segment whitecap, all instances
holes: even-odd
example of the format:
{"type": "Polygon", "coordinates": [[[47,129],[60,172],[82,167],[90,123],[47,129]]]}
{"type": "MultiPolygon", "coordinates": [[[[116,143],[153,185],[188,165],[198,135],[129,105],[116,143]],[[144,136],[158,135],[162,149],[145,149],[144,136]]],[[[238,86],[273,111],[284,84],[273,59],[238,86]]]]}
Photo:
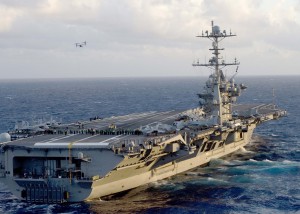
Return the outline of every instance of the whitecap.
{"type": "Polygon", "coordinates": [[[189,184],[200,185],[211,186],[226,185],[230,182],[224,180],[210,177],[204,178],[205,177],[200,177],[200,178],[196,180],[192,180],[187,183],[189,184]]]}
{"type": "Polygon", "coordinates": [[[200,173],[192,172],[186,172],[185,175],[192,176],[199,176],[200,173]]]}
{"type": "Polygon", "coordinates": [[[283,159],[282,164],[287,165],[291,165],[300,166],[300,162],[288,160],[284,160],[283,159]]]}
{"type": "Polygon", "coordinates": [[[160,181],[155,181],[150,183],[150,185],[154,185],[152,186],[157,187],[167,185],[172,185],[172,183],[171,183],[166,180],[158,180],[160,181]]]}
{"type": "Polygon", "coordinates": [[[152,187],[168,191],[171,190],[171,191],[183,189],[186,187],[182,184],[184,183],[176,183],[176,184],[168,180],[162,180],[154,182],[153,182],[148,185],[151,187],[152,187]]]}
{"type": "Polygon", "coordinates": [[[226,165],[230,164],[230,162],[222,159],[211,159],[210,163],[209,161],[209,166],[212,167],[216,167],[222,165],[226,165]]]}
{"type": "Polygon", "coordinates": [[[250,158],[247,162],[246,160],[246,165],[253,166],[267,167],[272,166],[278,163],[279,162],[272,161],[268,159],[267,159],[260,161],[255,160],[251,159],[250,158]]]}
{"type": "Polygon", "coordinates": [[[253,153],[255,152],[245,149],[247,148],[242,147],[236,152],[239,153],[253,153]]]}
{"type": "Polygon", "coordinates": [[[51,205],[48,205],[47,210],[47,214],[52,214],[53,212],[53,211],[57,205],[53,204],[49,204],[51,205]]]}
{"type": "Polygon", "coordinates": [[[226,164],[223,165],[229,167],[236,166],[240,166],[245,164],[245,161],[237,160],[230,160],[232,161],[227,161],[226,164]]]}
{"type": "Polygon", "coordinates": [[[208,177],[207,180],[208,183],[211,184],[217,184],[215,185],[220,184],[227,184],[230,182],[220,179],[208,177]]]}

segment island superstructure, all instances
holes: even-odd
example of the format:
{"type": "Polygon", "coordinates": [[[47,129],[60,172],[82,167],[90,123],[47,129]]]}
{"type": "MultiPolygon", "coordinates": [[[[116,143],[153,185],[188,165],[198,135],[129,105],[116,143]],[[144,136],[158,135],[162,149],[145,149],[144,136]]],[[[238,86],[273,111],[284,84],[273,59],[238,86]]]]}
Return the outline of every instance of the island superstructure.
{"type": "Polygon", "coordinates": [[[212,23],[212,29],[196,37],[211,39],[212,43],[212,56],[207,64],[196,63],[192,66],[205,66],[213,70],[203,89],[198,95],[200,99],[199,107],[183,111],[173,110],[162,112],[147,112],[107,118],[95,118],[88,121],[84,121],[67,124],[62,124],[52,121],[34,126],[20,124],[12,132],[1,134],[0,175],[0,181],[6,184],[13,194],[24,201],[38,203],[53,203],[76,202],[87,200],[96,199],[134,188],[148,183],[167,178],[194,168],[208,164],[212,159],[224,157],[244,147],[251,139],[252,133],[258,124],[283,116],[287,113],[272,104],[250,104],[242,105],[234,104],[237,98],[246,87],[242,84],[236,84],[233,78],[227,78],[222,71],[222,67],[232,65],[239,66],[237,60],[231,63],[227,63],[220,58],[220,53],[223,49],[219,47],[219,42],[225,38],[235,36],[231,32],[228,34],[212,23]]]}

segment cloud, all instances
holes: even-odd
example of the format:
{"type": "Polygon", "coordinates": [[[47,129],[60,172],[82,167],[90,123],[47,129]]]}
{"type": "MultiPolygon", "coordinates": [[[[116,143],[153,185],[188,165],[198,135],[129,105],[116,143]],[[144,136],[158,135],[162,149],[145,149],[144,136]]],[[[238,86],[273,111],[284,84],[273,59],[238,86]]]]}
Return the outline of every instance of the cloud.
{"type": "MultiPolygon", "coordinates": [[[[135,76],[152,75],[197,75],[190,67],[191,62],[197,58],[208,58],[211,42],[201,40],[195,36],[205,30],[211,28],[210,24],[212,20],[223,29],[237,33],[238,37],[224,40],[220,45],[226,47],[225,55],[227,59],[241,56],[241,63],[251,67],[251,63],[260,64],[271,61],[270,56],[277,60],[272,64],[278,64],[273,68],[276,75],[282,73],[279,63],[288,63],[287,59],[294,60],[300,49],[300,43],[296,42],[295,38],[300,35],[300,3],[292,0],[172,0],[151,0],[147,1],[133,0],[111,0],[107,1],[91,0],[72,0],[68,1],[50,0],[29,0],[25,2],[14,0],[2,0],[0,6],[0,62],[4,69],[0,72],[2,77],[40,76],[44,77],[53,76],[61,77],[90,75],[101,76],[110,76],[126,75],[135,76]],[[74,42],[88,41],[88,45],[81,49],[75,47],[74,42]],[[47,67],[43,73],[39,72],[43,66],[47,67]],[[81,68],[89,68],[82,72],[81,68]],[[22,75],[26,67],[26,75],[22,75]],[[76,68],[75,63],[80,63],[76,68]]],[[[251,73],[245,67],[245,73],[251,73]]],[[[290,69],[292,74],[296,69],[290,69]]]]}
{"type": "Polygon", "coordinates": [[[95,0],[84,0],[86,1],[78,0],[67,1],[53,0],[46,0],[48,1],[43,1],[37,5],[37,14],[43,16],[56,19],[60,21],[69,22],[77,22],[90,21],[93,19],[97,18],[97,13],[101,4],[101,1],[95,0]]]}
{"type": "Polygon", "coordinates": [[[22,11],[16,8],[11,8],[0,4],[0,32],[7,32],[11,30],[13,24],[17,17],[22,15],[22,11]]]}

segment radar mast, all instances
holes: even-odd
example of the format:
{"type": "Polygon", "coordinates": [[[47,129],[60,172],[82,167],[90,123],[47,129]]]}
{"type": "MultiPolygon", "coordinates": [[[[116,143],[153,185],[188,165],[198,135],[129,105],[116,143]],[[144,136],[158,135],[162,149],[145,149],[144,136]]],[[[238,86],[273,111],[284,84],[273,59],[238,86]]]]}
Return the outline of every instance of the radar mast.
{"type": "Polygon", "coordinates": [[[194,66],[200,66],[207,67],[214,70],[213,74],[210,77],[210,81],[206,85],[206,93],[198,94],[200,98],[205,100],[206,105],[205,108],[212,112],[212,115],[219,117],[217,122],[220,126],[226,121],[232,119],[231,103],[236,102],[236,97],[240,95],[241,88],[235,84],[233,78],[228,81],[223,73],[222,68],[226,66],[235,65],[240,65],[236,58],[233,62],[229,63],[225,62],[220,55],[220,51],[224,51],[224,48],[219,48],[219,42],[228,37],[237,36],[234,34],[232,34],[231,29],[229,34],[226,33],[226,30],[221,31],[219,26],[214,25],[212,20],[212,28],[210,33],[207,29],[202,35],[195,36],[197,37],[210,39],[212,42],[212,48],[208,49],[213,52],[212,53],[213,56],[210,58],[208,63],[201,64],[199,62],[191,64],[194,66]]]}

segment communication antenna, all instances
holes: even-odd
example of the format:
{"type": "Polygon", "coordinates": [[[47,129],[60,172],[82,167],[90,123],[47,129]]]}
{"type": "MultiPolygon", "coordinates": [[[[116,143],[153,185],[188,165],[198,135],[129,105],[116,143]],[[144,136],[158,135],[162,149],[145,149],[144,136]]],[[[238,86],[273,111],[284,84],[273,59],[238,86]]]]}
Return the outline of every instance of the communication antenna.
{"type": "Polygon", "coordinates": [[[233,80],[238,73],[239,66],[238,65],[234,74],[229,80],[230,82],[233,81],[233,80]]]}

